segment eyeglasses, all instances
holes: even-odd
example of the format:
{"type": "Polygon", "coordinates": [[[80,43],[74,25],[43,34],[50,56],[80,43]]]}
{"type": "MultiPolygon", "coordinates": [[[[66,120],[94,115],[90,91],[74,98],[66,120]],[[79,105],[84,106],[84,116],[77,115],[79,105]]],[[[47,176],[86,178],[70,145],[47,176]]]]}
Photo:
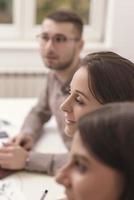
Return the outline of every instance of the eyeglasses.
{"type": "Polygon", "coordinates": [[[70,41],[75,41],[76,42],[80,40],[79,38],[68,38],[67,36],[60,34],[55,35],[52,37],[51,37],[47,34],[42,33],[38,35],[37,36],[37,37],[41,43],[42,42],[45,46],[49,40],[51,40],[55,46],[60,46],[64,45],[70,41]]]}

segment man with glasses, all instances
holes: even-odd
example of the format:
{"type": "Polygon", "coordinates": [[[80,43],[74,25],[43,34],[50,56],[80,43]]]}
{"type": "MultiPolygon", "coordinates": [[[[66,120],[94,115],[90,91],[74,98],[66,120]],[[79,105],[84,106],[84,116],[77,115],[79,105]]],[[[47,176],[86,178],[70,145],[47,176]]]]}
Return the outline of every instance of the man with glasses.
{"type": "Polygon", "coordinates": [[[61,166],[65,159],[65,156],[61,154],[60,155],[56,154],[44,154],[32,152],[31,149],[41,132],[44,124],[54,115],[58,124],[59,132],[63,140],[68,148],[71,140],[64,134],[64,118],[63,114],[60,110],[60,105],[66,97],[67,93],[66,89],[74,73],[78,69],[80,62],[80,53],[83,46],[82,34],[83,30],[83,23],[80,17],[76,14],[72,12],[68,11],[58,11],[46,17],[42,24],[41,33],[37,37],[39,41],[40,53],[45,66],[50,69],[47,78],[47,83],[40,96],[38,102],[32,109],[26,118],[22,127],[20,133],[12,142],[16,144],[17,148],[12,151],[11,153],[17,152],[14,162],[12,159],[12,168],[8,162],[8,169],[20,169],[24,168],[28,170],[31,170],[44,172],[52,176],[60,165],[61,166]],[[19,149],[17,144],[20,145],[19,149]],[[19,152],[20,147],[20,154],[19,152]]]}

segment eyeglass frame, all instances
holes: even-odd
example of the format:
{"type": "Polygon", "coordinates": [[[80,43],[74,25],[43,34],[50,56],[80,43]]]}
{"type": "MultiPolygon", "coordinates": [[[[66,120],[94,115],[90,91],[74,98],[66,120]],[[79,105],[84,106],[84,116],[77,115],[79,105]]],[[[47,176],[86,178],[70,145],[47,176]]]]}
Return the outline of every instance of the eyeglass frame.
{"type": "Polygon", "coordinates": [[[49,37],[51,36],[48,36],[48,34],[42,33],[41,33],[36,36],[37,40],[39,38],[40,40],[41,38],[45,45],[50,39],[51,39],[54,45],[62,45],[70,41],[75,41],[76,42],[80,41],[80,38],[70,38],[65,35],[61,34],[58,33],[53,36],[49,37]],[[59,41],[61,40],[57,41],[59,40],[55,40],[59,37],[60,39],[60,37],[64,40],[59,41]],[[45,42],[45,36],[49,38],[48,39],[47,38],[45,42]]]}

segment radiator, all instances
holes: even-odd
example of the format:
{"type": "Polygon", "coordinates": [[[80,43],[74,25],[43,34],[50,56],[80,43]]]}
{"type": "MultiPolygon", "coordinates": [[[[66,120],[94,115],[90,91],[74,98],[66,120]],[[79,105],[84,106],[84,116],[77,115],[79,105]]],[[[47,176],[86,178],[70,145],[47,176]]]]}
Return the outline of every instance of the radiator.
{"type": "Polygon", "coordinates": [[[0,97],[6,98],[15,97],[37,97],[39,94],[45,83],[45,80],[46,74],[42,73],[0,73],[0,97]]]}

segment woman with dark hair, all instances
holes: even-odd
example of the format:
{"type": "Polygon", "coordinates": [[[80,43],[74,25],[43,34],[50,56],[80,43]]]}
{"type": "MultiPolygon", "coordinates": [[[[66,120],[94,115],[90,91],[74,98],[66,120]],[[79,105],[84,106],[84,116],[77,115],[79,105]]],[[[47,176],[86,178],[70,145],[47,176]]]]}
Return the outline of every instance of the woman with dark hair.
{"type": "MultiPolygon", "coordinates": [[[[82,60],[81,66],[75,73],[72,79],[70,86],[70,93],[69,95],[60,108],[65,112],[65,133],[71,137],[75,134],[76,124],[79,118],[86,113],[95,110],[99,108],[105,104],[112,102],[129,101],[134,101],[134,63],[126,59],[115,53],[111,52],[99,52],[95,53],[89,54],[82,60]]],[[[68,154],[52,154],[50,160],[46,153],[45,156],[49,161],[48,163],[44,161],[44,166],[42,159],[45,157],[42,155],[33,157],[36,154],[30,153],[30,160],[28,156],[25,168],[39,169],[44,172],[50,174],[54,176],[57,171],[66,161],[68,157],[68,154]],[[46,165],[50,170],[45,171],[46,167],[44,168],[46,165]],[[37,158],[38,162],[35,162],[37,158]],[[52,163],[52,165],[49,164],[52,163]]],[[[26,158],[28,154],[23,148],[18,147],[14,146],[16,147],[8,150],[10,154],[15,159],[9,159],[5,156],[2,155],[7,154],[6,147],[0,150],[0,160],[0,164],[3,168],[12,169],[22,169],[25,164],[26,158]]]]}
{"type": "Polygon", "coordinates": [[[125,58],[124,58],[117,54],[112,52],[99,52],[95,53],[89,54],[82,60],[81,66],[75,73],[72,79],[70,86],[70,93],[66,100],[62,103],[61,108],[65,114],[65,130],[66,134],[72,137],[75,131],[75,126],[78,119],[84,114],[88,112],[96,109],[106,104],[111,102],[115,102],[134,101],[134,63],[125,58]]]}
{"type": "Polygon", "coordinates": [[[68,164],[62,169],[57,177],[57,182],[63,185],[66,189],[66,194],[68,200],[112,200],[130,200],[134,199],[134,132],[134,103],[114,103],[106,105],[101,108],[87,114],[78,121],[77,131],[74,137],[70,154],[70,158],[68,164]]]}

